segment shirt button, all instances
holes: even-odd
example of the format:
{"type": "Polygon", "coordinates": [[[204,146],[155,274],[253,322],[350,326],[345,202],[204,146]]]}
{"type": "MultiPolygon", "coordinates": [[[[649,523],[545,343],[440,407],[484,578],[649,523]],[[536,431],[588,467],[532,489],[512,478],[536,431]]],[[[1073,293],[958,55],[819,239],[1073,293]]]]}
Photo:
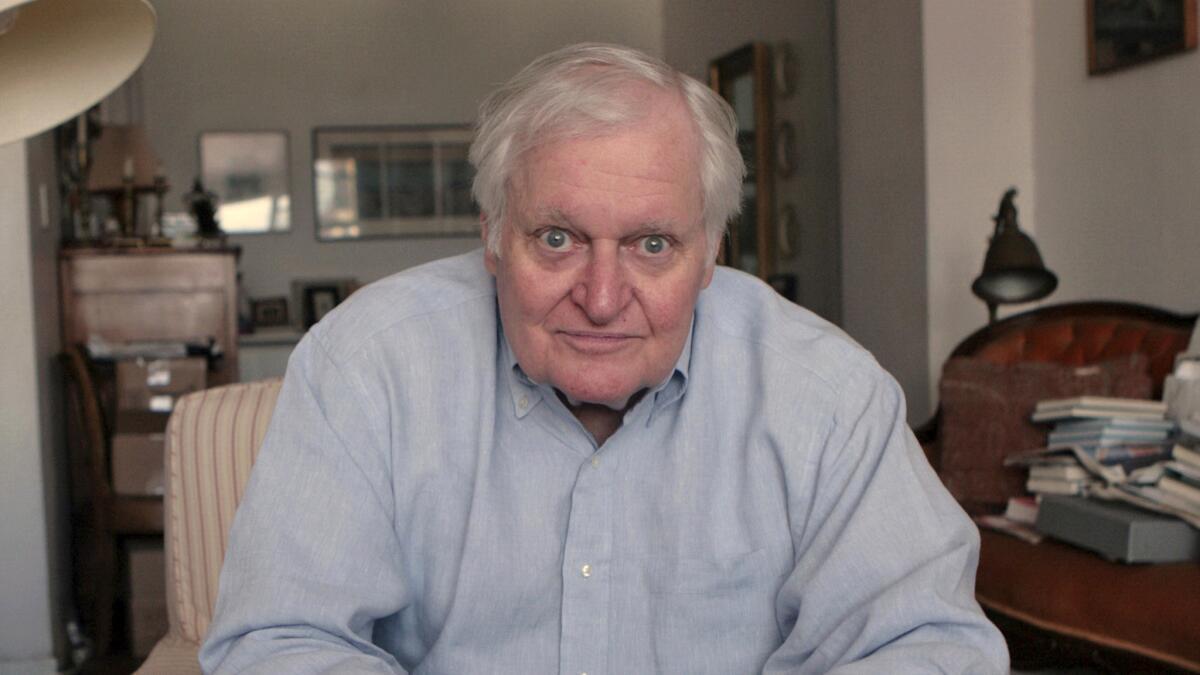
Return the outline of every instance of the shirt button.
{"type": "Polygon", "coordinates": [[[592,568],[590,564],[583,564],[580,570],[582,576],[586,578],[590,577],[592,573],[592,568]]]}
{"type": "Polygon", "coordinates": [[[527,396],[522,395],[518,402],[518,406],[522,409],[528,408],[529,400],[527,396]]]}
{"type": "Polygon", "coordinates": [[[600,461],[598,457],[593,456],[591,459],[591,463],[592,467],[597,468],[599,467],[600,463],[600,461]]]}

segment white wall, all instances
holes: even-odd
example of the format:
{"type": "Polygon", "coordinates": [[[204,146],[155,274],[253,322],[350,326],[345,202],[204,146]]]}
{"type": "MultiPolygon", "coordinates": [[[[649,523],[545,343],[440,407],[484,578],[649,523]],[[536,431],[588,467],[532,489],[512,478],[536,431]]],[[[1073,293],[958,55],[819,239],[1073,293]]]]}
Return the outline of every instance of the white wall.
{"type": "Polygon", "coordinates": [[[926,270],[926,171],[920,0],[847,0],[836,4],[837,95],[841,190],[843,327],[895,376],[906,392],[909,423],[921,423],[928,415],[928,300],[926,270]]]}
{"type": "MultiPolygon", "coordinates": [[[[971,293],[970,284],[980,273],[1000,198],[1009,186],[1018,188],[1017,204],[1020,226],[1041,244],[1037,204],[1038,186],[1034,174],[1033,105],[1034,54],[1032,0],[924,0],[922,11],[927,222],[926,227],[928,298],[928,357],[930,401],[935,401],[941,367],[956,344],[987,321],[986,305],[971,293]]],[[[1061,3],[1082,14],[1083,8],[1075,3],[1061,3]]],[[[1046,263],[1059,272],[1055,259],[1046,263]]]]}
{"type": "Polygon", "coordinates": [[[778,271],[796,273],[799,283],[799,303],[832,321],[841,321],[840,243],[838,213],[838,167],[833,49],[833,2],[829,0],[761,0],[750,4],[736,0],[663,0],[664,58],[674,66],[706,83],[708,63],[716,57],[755,40],[774,45],[785,42],[794,53],[796,91],[788,97],[775,96],[773,113],[777,123],[787,120],[794,126],[798,167],[788,179],[776,177],[776,209],[791,203],[799,215],[798,253],[778,261],[778,271]]]}
{"type": "Polygon", "coordinates": [[[536,56],[562,45],[585,40],[618,42],[662,54],[662,12],[658,1],[618,0],[590,3],[565,3],[552,0],[421,2],[363,1],[340,3],[311,0],[287,2],[245,2],[241,0],[155,0],[160,28],[141,75],[145,119],[154,148],[163,157],[171,185],[168,206],[177,211],[198,170],[197,134],[204,130],[286,129],[290,134],[293,229],[289,234],[233,237],[241,247],[245,286],[252,297],[287,294],[292,278],[353,275],[366,282],[413,265],[475,247],[475,239],[393,239],[346,243],[317,243],[314,237],[310,131],[320,125],[471,123],[480,98],[536,56]]]}
{"type": "Polygon", "coordinates": [[[1086,67],[1085,15],[1074,3],[1034,2],[1035,81],[1033,115],[1035,172],[1038,180],[1037,240],[1047,264],[1060,276],[1060,287],[1051,300],[1117,299],[1141,302],[1187,312],[1200,311],[1200,112],[1200,52],[1192,52],[1106,75],[1089,78],[1086,67]]]}
{"type": "Polygon", "coordinates": [[[47,542],[48,536],[43,470],[42,410],[39,404],[39,363],[35,336],[33,270],[31,253],[30,214],[27,188],[29,163],[25,143],[18,142],[0,146],[0,324],[7,327],[0,331],[0,445],[0,567],[0,673],[51,673],[55,671],[51,622],[51,584],[47,542]]]}

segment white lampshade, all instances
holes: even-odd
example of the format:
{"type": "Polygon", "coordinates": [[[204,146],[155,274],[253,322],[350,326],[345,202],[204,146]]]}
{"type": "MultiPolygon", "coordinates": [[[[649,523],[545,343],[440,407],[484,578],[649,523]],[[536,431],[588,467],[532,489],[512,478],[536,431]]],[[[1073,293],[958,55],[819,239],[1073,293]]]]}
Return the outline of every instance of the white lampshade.
{"type": "Polygon", "coordinates": [[[148,0],[0,0],[0,145],[28,137],[55,126],[87,109],[123,83],[138,67],[147,55],[153,39],[156,15],[148,0]]]}

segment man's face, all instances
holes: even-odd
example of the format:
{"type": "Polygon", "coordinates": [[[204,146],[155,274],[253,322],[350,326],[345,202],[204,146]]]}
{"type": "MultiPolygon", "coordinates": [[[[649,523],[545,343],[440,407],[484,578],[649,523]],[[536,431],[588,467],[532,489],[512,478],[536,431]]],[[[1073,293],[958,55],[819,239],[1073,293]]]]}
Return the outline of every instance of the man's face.
{"type": "Polygon", "coordinates": [[[681,101],[659,94],[648,119],[612,135],[547,143],[528,153],[510,182],[509,210],[502,234],[500,256],[486,255],[486,267],[496,277],[499,307],[505,334],[524,372],[535,381],[549,384],[575,400],[621,408],[636,391],[659,384],[672,370],[688,334],[697,294],[711,281],[713,266],[701,220],[702,203],[695,132],[681,101]]]}

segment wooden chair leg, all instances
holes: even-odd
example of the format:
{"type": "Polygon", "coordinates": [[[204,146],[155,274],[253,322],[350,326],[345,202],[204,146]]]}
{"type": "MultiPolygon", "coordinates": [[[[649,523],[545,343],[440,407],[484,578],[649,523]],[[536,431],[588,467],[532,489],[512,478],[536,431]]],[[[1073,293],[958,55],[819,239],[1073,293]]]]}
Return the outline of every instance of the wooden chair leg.
{"type": "Polygon", "coordinates": [[[86,609],[86,619],[94,642],[94,655],[101,656],[109,654],[111,649],[119,570],[116,538],[109,533],[90,527],[83,538],[81,556],[82,566],[78,568],[77,586],[80,591],[80,602],[86,609]]]}

